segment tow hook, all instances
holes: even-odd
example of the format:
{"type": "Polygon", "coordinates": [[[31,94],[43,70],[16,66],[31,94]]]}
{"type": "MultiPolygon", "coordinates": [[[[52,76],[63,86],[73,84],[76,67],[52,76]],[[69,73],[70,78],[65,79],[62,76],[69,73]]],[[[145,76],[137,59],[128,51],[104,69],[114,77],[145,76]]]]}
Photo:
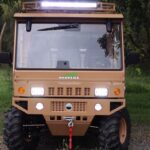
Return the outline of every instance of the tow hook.
{"type": "Polygon", "coordinates": [[[73,139],[72,141],[73,134],[73,130],[75,117],[64,117],[64,121],[65,119],[68,123],[69,133],[69,150],[72,150],[73,148],[73,139]]]}

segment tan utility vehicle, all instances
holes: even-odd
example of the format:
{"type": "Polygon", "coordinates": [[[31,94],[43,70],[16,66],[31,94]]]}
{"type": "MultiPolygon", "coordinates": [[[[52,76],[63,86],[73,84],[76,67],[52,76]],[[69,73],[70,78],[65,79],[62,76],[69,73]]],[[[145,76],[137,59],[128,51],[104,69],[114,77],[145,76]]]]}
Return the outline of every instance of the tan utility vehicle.
{"type": "MultiPolygon", "coordinates": [[[[99,145],[102,149],[117,150],[128,150],[130,134],[130,122],[128,112],[126,108],[125,91],[125,67],[123,29],[123,15],[116,13],[114,4],[110,3],[80,2],[37,2],[24,2],[22,12],[14,14],[15,22],[13,64],[13,90],[12,107],[5,116],[4,141],[10,150],[34,149],[38,142],[40,129],[45,126],[49,129],[50,133],[55,136],[70,136],[70,143],[69,148],[71,149],[72,136],[84,136],[90,127],[96,129],[99,145]]],[[[0,53],[1,63],[5,63],[10,61],[7,53],[0,53]]]]}

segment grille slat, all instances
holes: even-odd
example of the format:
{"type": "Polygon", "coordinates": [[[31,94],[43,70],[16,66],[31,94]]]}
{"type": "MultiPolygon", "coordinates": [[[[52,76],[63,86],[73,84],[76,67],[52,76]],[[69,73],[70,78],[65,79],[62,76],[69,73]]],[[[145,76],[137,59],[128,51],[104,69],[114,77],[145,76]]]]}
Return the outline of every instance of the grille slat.
{"type": "Polygon", "coordinates": [[[75,95],[80,96],[81,94],[81,88],[75,88],[75,95]]]}
{"type": "Polygon", "coordinates": [[[61,87],[60,86],[57,90],[57,94],[60,96],[64,95],[63,94],[63,90],[65,90],[61,87]]]}
{"type": "Polygon", "coordinates": [[[84,91],[84,95],[89,96],[90,94],[90,88],[85,88],[84,91]]]}
{"type": "Polygon", "coordinates": [[[50,87],[49,90],[49,95],[53,96],[55,91],[55,88],[54,87],[50,87]]]}
{"type": "Polygon", "coordinates": [[[66,95],[71,96],[72,94],[72,88],[67,88],[66,93],[66,95]]]}

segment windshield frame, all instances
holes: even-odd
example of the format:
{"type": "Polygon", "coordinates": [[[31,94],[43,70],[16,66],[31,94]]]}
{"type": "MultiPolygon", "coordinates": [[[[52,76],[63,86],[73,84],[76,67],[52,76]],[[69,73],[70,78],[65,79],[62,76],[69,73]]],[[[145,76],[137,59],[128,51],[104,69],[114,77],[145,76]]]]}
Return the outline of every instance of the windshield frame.
{"type": "MultiPolygon", "coordinates": [[[[124,54],[123,37],[123,20],[121,19],[112,19],[112,23],[114,23],[120,25],[120,46],[121,50],[120,55],[120,68],[118,69],[94,69],[90,68],[86,69],[86,68],[77,69],[73,68],[66,69],[60,68],[62,69],[52,68],[17,68],[17,51],[18,33],[18,24],[22,23],[26,23],[27,19],[21,19],[17,20],[16,21],[16,27],[15,48],[15,53],[14,60],[15,58],[14,65],[14,69],[19,70],[32,70],[39,71],[37,70],[54,71],[87,71],[122,71],[124,68],[124,54]]],[[[50,20],[46,19],[34,19],[33,17],[32,21],[33,25],[35,23],[40,24],[47,23],[51,23],[51,24],[55,23],[62,24],[107,24],[105,23],[109,20],[107,19],[96,19],[78,18],[74,19],[68,18],[64,20],[63,18],[59,19],[54,18],[50,20]]]]}

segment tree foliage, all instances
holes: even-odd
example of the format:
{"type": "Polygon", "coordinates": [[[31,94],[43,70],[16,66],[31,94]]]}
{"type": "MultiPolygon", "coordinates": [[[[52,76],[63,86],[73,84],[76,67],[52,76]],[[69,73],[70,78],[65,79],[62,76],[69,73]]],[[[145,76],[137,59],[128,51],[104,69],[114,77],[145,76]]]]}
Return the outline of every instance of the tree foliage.
{"type": "Polygon", "coordinates": [[[128,3],[127,15],[128,27],[128,33],[127,33],[129,41],[130,41],[131,45],[134,49],[136,49],[144,55],[150,57],[150,1],[148,0],[130,0],[128,3]]]}
{"type": "Polygon", "coordinates": [[[112,2],[116,3],[118,11],[124,14],[125,18],[125,37],[126,49],[130,50],[131,51],[136,51],[140,53],[142,57],[143,56],[149,58],[150,58],[150,0],[104,0],[102,1],[108,2],[112,2]]]}
{"type": "Polygon", "coordinates": [[[11,50],[12,48],[13,26],[13,15],[15,12],[20,10],[21,6],[21,0],[2,0],[0,3],[0,13],[1,11],[0,19],[0,23],[1,21],[0,26],[0,51],[2,48],[2,41],[3,43],[3,48],[7,50],[11,50]],[[5,33],[3,36],[4,31],[5,33]]]}

